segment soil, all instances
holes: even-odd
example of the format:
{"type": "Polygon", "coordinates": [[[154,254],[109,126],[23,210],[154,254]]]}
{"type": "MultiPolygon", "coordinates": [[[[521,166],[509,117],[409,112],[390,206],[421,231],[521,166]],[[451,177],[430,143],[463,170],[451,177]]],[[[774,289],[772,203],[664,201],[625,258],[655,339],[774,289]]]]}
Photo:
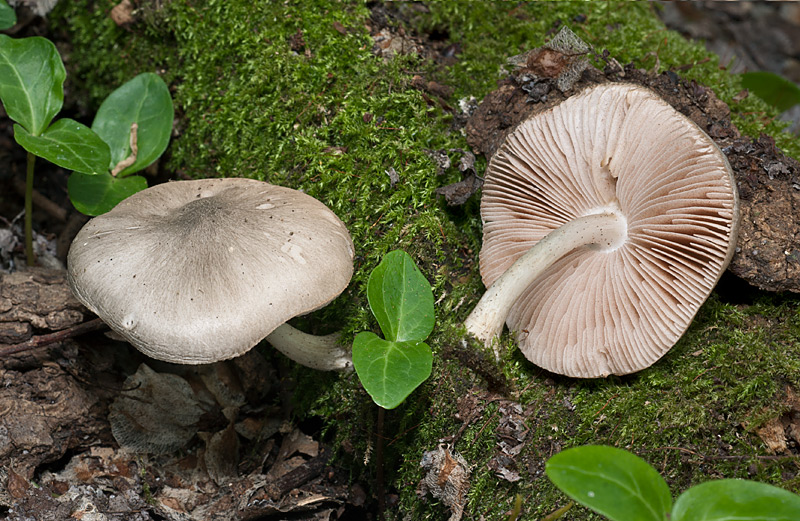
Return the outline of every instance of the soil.
{"type": "MultiPolygon", "coordinates": [[[[377,502],[367,494],[372,484],[353,482],[343,465],[329,463],[330,449],[314,425],[293,424],[289,396],[292,386],[287,367],[256,352],[214,367],[189,369],[151,362],[127,345],[98,331],[3,357],[0,361],[0,490],[0,514],[11,520],[57,520],[75,518],[88,520],[373,519],[377,502]],[[160,404],[157,390],[169,389],[183,397],[181,403],[160,404]],[[182,435],[165,440],[160,424],[182,435]],[[147,404],[148,420],[135,404],[147,404]],[[126,420],[112,425],[108,415],[126,420]]],[[[587,68],[566,95],[554,86],[563,67],[557,63],[535,86],[523,78],[526,68],[519,69],[484,100],[465,127],[473,152],[490,157],[510,130],[529,114],[557,103],[581,87],[597,82],[624,81],[647,85],[706,130],[726,154],[736,174],[743,205],[742,230],[730,271],[761,289],[800,292],[800,218],[800,164],[777,151],[770,137],[746,138],[730,123],[729,109],[706,87],[682,80],[676,71],[656,75],[608,60],[606,70],[587,68]]],[[[92,316],[70,296],[61,270],[69,243],[86,218],[72,210],[66,192],[67,171],[39,161],[36,184],[41,192],[35,216],[39,260],[48,266],[24,270],[20,262],[22,197],[20,188],[26,157],[14,141],[12,126],[4,114],[0,114],[0,164],[11,166],[0,173],[0,274],[0,352],[8,345],[34,341],[49,333],[68,330],[92,316]]],[[[509,481],[518,480],[517,466],[531,466],[514,460],[525,440],[524,420],[529,411],[482,388],[465,394],[462,418],[465,428],[482,413],[477,398],[501,401],[502,413],[495,471],[509,481]]],[[[442,447],[428,454],[422,491],[443,499],[455,518],[464,506],[460,479],[469,473],[459,456],[442,447]]],[[[456,59],[454,49],[427,35],[407,35],[398,29],[397,12],[377,3],[370,27],[381,52],[413,45],[444,66],[456,59]]],[[[453,205],[463,203],[479,186],[470,151],[463,151],[464,183],[443,193],[453,205]]],[[[433,103],[449,109],[447,87],[420,79],[417,86],[433,103]]],[[[37,18],[17,36],[45,33],[47,27],[37,18]]],[[[540,447],[540,453],[550,454],[554,447],[540,447]]]]}

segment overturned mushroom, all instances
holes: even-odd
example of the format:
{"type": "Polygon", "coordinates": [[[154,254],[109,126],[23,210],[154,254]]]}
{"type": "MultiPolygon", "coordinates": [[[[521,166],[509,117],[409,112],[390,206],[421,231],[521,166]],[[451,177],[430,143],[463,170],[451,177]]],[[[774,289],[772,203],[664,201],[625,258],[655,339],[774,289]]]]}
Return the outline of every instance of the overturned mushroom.
{"type": "Polygon", "coordinates": [[[345,226],[334,213],[317,200],[301,192],[253,180],[232,178],[172,182],[155,186],[129,197],[109,212],[91,220],[77,235],[68,254],[68,281],[76,297],[118,333],[148,356],[173,363],[200,364],[228,359],[244,353],[265,337],[289,358],[313,368],[328,370],[350,368],[350,353],[339,345],[335,335],[318,337],[299,332],[284,322],[291,318],[323,307],[343,291],[353,273],[353,243],[345,226]]]}
{"type": "Polygon", "coordinates": [[[519,346],[528,359],[550,371],[575,377],[594,377],[635,372],[655,363],[680,338],[732,258],[738,224],[738,201],[732,172],[723,154],[703,131],[647,88],[626,84],[604,84],[589,89],[523,122],[510,134],[488,166],[481,207],[485,241],[480,255],[481,273],[488,289],[465,323],[469,332],[488,343],[501,332],[504,322],[516,333],[519,346]]]}

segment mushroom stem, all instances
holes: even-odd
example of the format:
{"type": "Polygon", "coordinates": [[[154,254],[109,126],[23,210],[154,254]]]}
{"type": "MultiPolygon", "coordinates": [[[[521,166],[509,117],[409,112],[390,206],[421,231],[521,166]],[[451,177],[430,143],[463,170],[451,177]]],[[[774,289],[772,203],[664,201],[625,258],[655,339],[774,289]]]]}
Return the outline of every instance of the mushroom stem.
{"type": "Polygon", "coordinates": [[[468,332],[488,345],[502,332],[503,326],[512,306],[525,291],[549,266],[568,253],[581,246],[594,245],[604,249],[614,249],[624,241],[627,233],[627,226],[624,218],[614,213],[599,213],[578,218],[564,224],[544,237],[519,258],[489,287],[464,323],[468,332]]]}
{"type": "Polygon", "coordinates": [[[339,334],[335,333],[323,336],[311,335],[300,331],[285,322],[267,336],[266,340],[276,349],[292,360],[305,366],[319,370],[327,370],[350,371],[353,367],[351,354],[338,343],[339,334]]]}

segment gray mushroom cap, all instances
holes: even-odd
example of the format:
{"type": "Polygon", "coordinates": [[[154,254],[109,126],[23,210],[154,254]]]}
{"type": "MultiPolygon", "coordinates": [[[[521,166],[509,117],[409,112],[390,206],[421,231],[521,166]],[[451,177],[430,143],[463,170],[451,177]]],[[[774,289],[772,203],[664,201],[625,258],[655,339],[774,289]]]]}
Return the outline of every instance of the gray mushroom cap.
{"type": "Polygon", "coordinates": [[[232,358],[247,351],[288,319],[325,306],[345,289],[353,273],[353,244],[345,225],[324,204],[301,192],[250,179],[231,178],[172,182],[151,187],[124,200],[111,211],[89,221],[74,239],[68,257],[68,281],[77,298],[112,328],[148,356],[173,363],[200,364],[232,358]]]}

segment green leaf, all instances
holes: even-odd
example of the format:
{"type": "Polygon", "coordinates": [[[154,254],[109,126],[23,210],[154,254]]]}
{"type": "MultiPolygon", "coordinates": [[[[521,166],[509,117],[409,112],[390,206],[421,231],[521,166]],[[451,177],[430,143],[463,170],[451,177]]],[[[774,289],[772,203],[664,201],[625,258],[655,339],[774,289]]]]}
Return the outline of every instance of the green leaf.
{"type": "Polygon", "coordinates": [[[368,298],[371,309],[386,339],[393,342],[416,341],[425,340],[433,330],[434,320],[434,304],[432,291],[430,285],[407,253],[397,250],[388,253],[371,274],[368,283],[368,298]]]}
{"type": "Polygon", "coordinates": [[[431,287],[408,254],[400,250],[389,252],[371,274],[368,283],[367,294],[370,306],[385,336],[385,340],[370,332],[359,333],[354,339],[352,355],[354,368],[365,389],[379,406],[389,409],[396,407],[416,388],[430,376],[432,369],[432,351],[424,341],[432,332],[434,321],[434,305],[431,287]]]}
{"type": "Polygon", "coordinates": [[[110,155],[108,147],[90,128],[76,121],[66,118],[58,120],[39,136],[35,136],[29,133],[20,125],[14,125],[14,133],[16,141],[28,151],[53,163],[64,168],[88,174],[99,174],[107,171],[110,155]]]}
{"type": "Polygon", "coordinates": [[[665,481],[654,468],[637,456],[629,452],[611,447],[587,445],[562,451],[549,459],[546,464],[546,474],[553,483],[574,500],[614,521],[666,521],[672,502],[671,493],[665,481]]]}
{"type": "Polygon", "coordinates": [[[108,173],[97,175],[89,175],[78,172],[73,172],[68,179],[68,191],[70,199],[75,208],[82,213],[92,216],[99,215],[107,212],[122,200],[135,193],[147,188],[147,182],[145,178],[140,176],[131,176],[124,178],[113,177],[108,173]]]}
{"type": "Polygon", "coordinates": [[[167,86],[159,76],[153,73],[141,73],[114,91],[103,101],[95,117],[92,128],[111,148],[111,156],[109,170],[131,154],[130,142],[131,124],[138,123],[137,138],[138,151],[135,162],[117,174],[119,178],[146,168],[162,154],[168,145],[172,129],[174,114],[173,103],[167,86]]]}
{"type": "Polygon", "coordinates": [[[16,39],[0,34],[0,98],[9,117],[24,127],[33,137],[43,133],[63,105],[63,84],[66,74],[62,61],[54,44],[45,38],[35,37],[16,39]]]}
{"type": "Polygon", "coordinates": [[[386,409],[396,408],[408,395],[430,376],[432,369],[432,353],[430,347],[422,341],[393,342],[382,339],[371,332],[360,332],[354,339],[352,354],[354,367],[364,387],[376,404],[386,409]]]}
{"type": "Polygon", "coordinates": [[[4,30],[9,28],[15,25],[17,20],[14,9],[9,6],[5,0],[0,0],[0,30],[4,30]]]}
{"type": "Polygon", "coordinates": [[[800,520],[800,496],[774,486],[752,481],[728,479],[705,482],[691,488],[678,497],[672,512],[671,521],[795,521],[800,520]]]}
{"type": "Polygon", "coordinates": [[[763,71],[743,73],[741,76],[742,80],[742,86],[781,112],[785,111],[795,105],[800,104],[800,87],[791,81],[777,74],[763,71]]]}

